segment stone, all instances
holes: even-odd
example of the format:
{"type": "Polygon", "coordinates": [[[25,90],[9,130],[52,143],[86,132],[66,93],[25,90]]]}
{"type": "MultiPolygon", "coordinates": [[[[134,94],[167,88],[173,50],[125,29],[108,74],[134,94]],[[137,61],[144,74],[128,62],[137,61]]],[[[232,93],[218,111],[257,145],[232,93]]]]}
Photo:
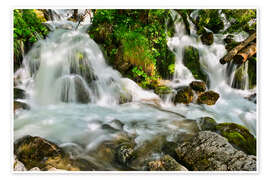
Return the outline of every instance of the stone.
{"type": "Polygon", "coordinates": [[[217,125],[216,128],[217,133],[218,133],[227,139],[228,139],[229,143],[231,143],[235,148],[240,150],[248,154],[252,155],[256,155],[256,140],[254,136],[250,133],[248,129],[240,125],[233,123],[221,123],[217,125]]]}
{"type": "Polygon", "coordinates": [[[13,168],[14,171],[27,171],[27,170],[22,162],[19,161],[16,157],[15,155],[14,159],[14,163],[13,168]]]}
{"type": "Polygon", "coordinates": [[[181,162],[189,169],[195,171],[256,171],[256,157],[252,155],[248,155],[245,153],[234,148],[227,140],[227,139],[218,134],[214,132],[206,131],[200,131],[197,135],[193,137],[190,141],[181,143],[176,149],[176,152],[181,162]]]}
{"type": "Polygon", "coordinates": [[[181,86],[183,87],[179,87],[177,90],[177,93],[174,99],[174,102],[175,104],[180,103],[188,104],[192,102],[193,98],[193,96],[194,96],[191,88],[187,86],[181,86]]]}
{"type": "Polygon", "coordinates": [[[17,88],[12,89],[14,90],[14,100],[19,99],[24,99],[25,97],[25,91],[23,89],[17,88]]]}
{"type": "Polygon", "coordinates": [[[203,117],[199,119],[198,123],[200,127],[201,130],[204,131],[215,131],[216,129],[217,122],[216,124],[216,122],[213,118],[209,117],[203,117]]]}
{"type": "Polygon", "coordinates": [[[214,105],[219,98],[219,94],[211,90],[209,91],[207,91],[199,95],[197,101],[198,104],[201,104],[214,105]]]}
{"type": "Polygon", "coordinates": [[[164,86],[157,86],[154,90],[154,92],[160,96],[172,93],[173,91],[173,89],[167,86],[163,85],[164,86]]]}
{"type": "Polygon", "coordinates": [[[14,154],[17,156],[18,160],[22,162],[28,170],[33,168],[36,167],[40,168],[42,170],[47,170],[52,167],[54,167],[58,169],[73,170],[79,170],[78,166],[73,168],[71,159],[64,153],[64,151],[55,144],[43,138],[30,136],[29,135],[21,138],[15,141],[14,146],[14,154]]]}
{"type": "Polygon", "coordinates": [[[180,164],[174,159],[169,155],[164,155],[164,156],[157,160],[151,161],[147,163],[147,165],[146,169],[150,171],[188,171],[188,169],[180,164]]]}
{"type": "Polygon", "coordinates": [[[185,46],[183,54],[184,52],[183,62],[185,66],[189,69],[194,77],[199,80],[204,80],[202,81],[207,82],[207,78],[208,78],[206,74],[202,71],[200,65],[200,61],[199,50],[196,48],[192,46],[185,46]]]}
{"type": "Polygon", "coordinates": [[[214,40],[214,37],[212,32],[205,32],[201,35],[201,39],[202,43],[209,46],[213,44],[214,40]]]}
{"type": "Polygon", "coordinates": [[[28,171],[41,171],[38,167],[34,167],[35,168],[32,168],[28,171]]]}
{"type": "Polygon", "coordinates": [[[14,101],[14,112],[19,109],[29,110],[30,108],[30,106],[23,102],[19,101],[14,101]]]}
{"type": "Polygon", "coordinates": [[[192,81],[189,85],[191,88],[192,89],[197,92],[204,92],[206,90],[206,86],[205,82],[201,81],[192,81]]]}
{"type": "Polygon", "coordinates": [[[249,96],[244,98],[247,99],[252,102],[256,104],[257,100],[256,93],[254,93],[249,96]]]}
{"type": "Polygon", "coordinates": [[[121,144],[118,148],[117,146],[116,155],[116,160],[121,163],[121,164],[126,165],[130,159],[132,159],[134,152],[133,145],[129,143],[123,143],[125,144],[121,144]]]}

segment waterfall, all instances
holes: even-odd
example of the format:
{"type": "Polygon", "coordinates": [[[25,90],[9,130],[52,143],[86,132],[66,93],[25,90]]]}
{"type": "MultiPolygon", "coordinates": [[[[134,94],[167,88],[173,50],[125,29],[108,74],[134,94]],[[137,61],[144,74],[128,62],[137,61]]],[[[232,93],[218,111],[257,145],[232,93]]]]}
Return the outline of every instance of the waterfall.
{"type": "MultiPolygon", "coordinates": [[[[47,38],[35,43],[30,51],[25,55],[22,67],[16,72],[14,77],[16,86],[27,91],[26,101],[30,106],[30,110],[16,110],[14,121],[14,138],[17,139],[25,135],[40,136],[64,146],[68,144],[76,144],[82,149],[85,156],[95,156],[89,153],[93,151],[103,142],[114,139],[132,138],[137,146],[157,137],[166,137],[166,141],[175,141],[180,137],[193,134],[198,119],[205,116],[212,117],[219,123],[224,122],[234,122],[246,126],[252,134],[256,135],[256,104],[244,98],[252,92],[247,89],[239,89],[231,88],[232,84],[244,84],[248,81],[246,76],[243,80],[234,83],[233,79],[238,68],[235,66],[221,65],[218,60],[227,53],[223,42],[224,34],[214,34],[214,42],[211,46],[207,46],[202,43],[191,20],[187,19],[190,24],[190,35],[187,35],[181,16],[176,11],[171,11],[175,24],[175,35],[168,39],[168,47],[176,55],[175,70],[172,81],[168,84],[173,88],[186,85],[196,79],[183,62],[184,52],[185,47],[190,46],[198,49],[201,70],[207,76],[208,88],[220,93],[220,98],[214,106],[200,105],[195,103],[174,105],[169,97],[167,102],[163,101],[152,91],[144,90],[129,78],[123,78],[119,72],[108,65],[98,45],[85,33],[91,22],[87,21],[81,24],[67,20],[71,15],[69,10],[53,10],[54,20],[46,23],[52,29],[47,38]]],[[[240,70],[246,74],[247,70],[247,64],[240,70]]],[[[192,16],[196,16],[195,10],[192,16]]]]}

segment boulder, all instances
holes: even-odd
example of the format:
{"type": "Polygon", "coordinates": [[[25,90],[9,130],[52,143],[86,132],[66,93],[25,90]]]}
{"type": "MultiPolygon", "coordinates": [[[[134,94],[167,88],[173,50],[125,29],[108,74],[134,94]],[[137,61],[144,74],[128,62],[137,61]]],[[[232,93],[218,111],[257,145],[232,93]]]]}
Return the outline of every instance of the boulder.
{"type": "Polygon", "coordinates": [[[216,122],[213,118],[209,117],[203,117],[199,119],[198,123],[200,127],[201,130],[204,131],[215,131],[216,129],[217,122],[216,124],[216,122]]]}
{"type": "Polygon", "coordinates": [[[196,79],[203,80],[205,83],[207,80],[207,75],[201,70],[199,56],[199,51],[198,49],[191,46],[186,46],[184,49],[184,53],[183,62],[186,67],[190,70],[192,74],[196,79]]]}
{"type": "Polygon", "coordinates": [[[18,101],[14,101],[14,112],[18,109],[22,109],[29,110],[30,109],[29,105],[26,104],[26,103],[18,101]]]}
{"type": "Polygon", "coordinates": [[[79,168],[72,165],[72,161],[69,158],[64,152],[64,151],[55,144],[40,137],[26,136],[23,137],[15,141],[14,148],[14,152],[18,159],[18,160],[22,162],[28,170],[33,168],[36,167],[40,168],[42,170],[47,170],[52,167],[54,167],[58,169],[73,170],[79,170],[79,168]]]}
{"type": "Polygon", "coordinates": [[[205,82],[201,81],[192,81],[189,85],[191,88],[192,89],[197,92],[204,92],[206,90],[206,86],[205,82]]]}
{"type": "Polygon", "coordinates": [[[174,99],[174,103],[176,104],[177,103],[181,103],[188,104],[192,102],[194,94],[193,96],[193,92],[191,88],[187,86],[181,86],[183,87],[179,87],[177,90],[177,93],[174,99]]]}
{"type": "Polygon", "coordinates": [[[128,161],[132,159],[133,158],[134,150],[134,145],[130,143],[125,143],[120,145],[119,145],[116,150],[116,160],[122,164],[125,165],[127,165],[128,161]]]}
{"type": "Polygon", "coordinates": [[[212,32],[205,32],[201,35],[200,39],[201,38],[202,43],[209,46],[213,44],[214,40],[214,37],[212,32]]]}
{"type": "Polygon", "coordinates": [[[160,97],[164,95],[169,94],[173,92],[173,89],[167,86],[163,85],[164,86],[157,86],[154,90],[154,92],[160,96],[160,97]]]}
{"type": "Polygon", "coordinates": [[[243,151],[244,152],[251,155],[256,155],[256,140],[254,136],[250,133],[248,129],[240,125],[233,123],[221,123],[216,126],[216,131],[221,135],[227,139],[228,139],[229,143],[230,143],[236,148],[243,151]]]}
{"type": "Polygon", "coordinates": [[[244,98],[247,99],[252,102],[256,104],[257,99],[256,94],[257,93],[252,94],[249,96],[244,98]]]}
{"type": "Polygon", "coordinates": [[[23,89],[17,88],[12,89],[14,90],[14,100],[19,99],[24,99],[25,97],[25,91],[23,89]]]}
{"type": "Polygon", "coordinates": [[[223,137],[216,133],[208,131],[201,131],[195,136],[190,141],[181,143],[176,150],[176,152],[181,162],[189,169],[195,171],[256,171],[256,157],[252,155],[248,155],[245,153],[236,149],[228,142],[226,138],[223,137]]]}
{"type": "Polygon", "coordinates": [[[22,162],[19,161],[16,157],[15,155],[14,159],[13,170],[16,171],[27,171],[27,170],[22,162]]]}
{"type": "Polygon", "coordinates": [[[188,171],[187,168],[186,168],[180,164],[174,159],[170,156],[168,155],[164,155],[164,156],[157,160],[151,161],[147,163],[146,168],[147,170],[152,171],[188,171]]]}
{"type": "Polygon", "coordinates": [[[214,105],[219,98],[219,94],[211,90],[206,92],[205,92],[199,95],[197,101],[197,103],[201,104],[214,105]]]}
{"type": "Polygon", "coordinates": [[[234,42],[234,35],[228,34],[230,35],[228,35],[224,38],[224,42],[228,44],[234,42]]]}

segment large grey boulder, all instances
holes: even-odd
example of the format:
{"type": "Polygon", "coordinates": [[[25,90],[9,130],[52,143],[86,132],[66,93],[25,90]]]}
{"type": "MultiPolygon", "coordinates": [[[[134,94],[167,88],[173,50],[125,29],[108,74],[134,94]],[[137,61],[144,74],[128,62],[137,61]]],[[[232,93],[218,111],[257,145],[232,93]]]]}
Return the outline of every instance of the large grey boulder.
{"type": "Polygon", "coordinates": [[[256,171],[256,157],[252,155],[248,155],[243,152],[236,149],[228,142],[226,138],[223,137],[216,133],[208,131],[201,131],[189,141],[182,143],[176,148],[176,152],[180,160],[185,166],[191,170],[196,171],[256,171]]]}

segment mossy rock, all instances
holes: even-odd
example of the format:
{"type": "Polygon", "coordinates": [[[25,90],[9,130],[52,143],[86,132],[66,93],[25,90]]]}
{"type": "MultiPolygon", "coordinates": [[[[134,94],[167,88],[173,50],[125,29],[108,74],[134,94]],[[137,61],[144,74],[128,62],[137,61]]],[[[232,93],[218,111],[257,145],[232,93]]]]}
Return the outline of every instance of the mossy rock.
{"type": "Polygon", "coordinates": [[[201,36],[200,38],[203,44],[208,45],[208,46],[212,45],[214,41],[214,37],[212,32],[204,32],[201,36]]]}
{"type": "Polygon", "coordinates": [[[214,105],[219,98],[219,94],[211,90],[206,92],[205,92],[199,95],[197,101],[198,104],[201,104],[214,105]]]}
{"type": "Polygon", "coordinates": [[[216,126],[216,128],[217,132],[224,137],[227,138],[230,143],[236,148],[243,151],[244,152],[251,155],[256,155],[256,140],[254,136],[250,133],[248,129],[240,125],[233,123],[221,123],[216,126]]]}
{"type": "Polygon", "coordinates": [[[195,48],[191,46],[188,46],[184,48],[184,54],[183,61],[185,66],[191,71],[193,75],[196,79],[203,80],[205,83],[207,80],[207,75],[205,75],[201,69],[200,64],[199,57],[199,53],[198,49],[195,48]]]}
{"type": "Polygon", "coordinates": [[[257,61],[256,56],[254,57],[255,56],[251,57],[248,60],[248,68],[249,84],[249,89],[254,89],[252,88],[256,87],[257,75],[257,61]]]}
{"type": "Polygon", "coordinates": [[[173,89],[167,86],[157,86],[154,91],[154,92],[160,96],[172,93],[173,91],[173,89]]]}
{"type": "Polygon", "coordinates": [[[72,165],[72,162],[62,149],[55,144],[47,140],[40,137],[26,136],[23,137],[15,141],[14,146],[14,154],[17,156],[18,160],[22,162],[28,170],[37,167],[43,170],[47,170],[52,167],[59,169],[72,170],[79,170],[79,168],[72,165]]]}
{"type": "Polygon", "coordinates": [[[194,95],[192,89],[188,86],[182,86],[184,87],[180,87],[177,89],[177,93],[174,99],[174,102],[175,104],[180,103],[188,104],[192,102],[194,95]]]}
{"type": "Polygon", "coordinates": [[[230,35],[228,35],[224,38],[224,42],[228,44],[234,42],[234,35],[228,34],[230,35]]]}
{"type": "Polygon", "coordinates": [[[205,82],[201,81],[192,81],[189,85],[194,91],[199,92],[204,92],[206,90],[206,86],[205,82]]]}
{"type": "Polygon", "coordinates": [[[199,122],[200,129],[203,131],[215,131],[216,129],[217,122],[212,118],[210,117],[202,117],[201,119],[200,117],[198,124],[199,122]]]}

